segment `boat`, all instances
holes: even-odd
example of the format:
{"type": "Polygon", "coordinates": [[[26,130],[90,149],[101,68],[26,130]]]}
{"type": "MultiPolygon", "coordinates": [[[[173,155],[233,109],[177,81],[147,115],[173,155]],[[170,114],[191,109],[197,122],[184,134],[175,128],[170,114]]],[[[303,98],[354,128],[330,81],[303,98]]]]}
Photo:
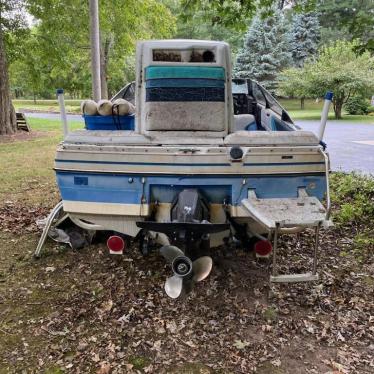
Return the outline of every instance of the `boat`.
{"type": "MultiPolygon", "coordinates": [[[[229,248],[234,243],[253,248],[258,257],[273,257],[272,282],[314,281],[319,278],[316,269],[320,229],[330,225],[329,169],[329,157],[322,139],[327,116],[323,115],[321,126],[322,137],[300,129],[269,92],[251,79],[232,79],[230,48],[225,42],[189,40],[153,40],[138,42],[136,56],[136,82],[126,86],[126,93],[132,87],[136,109],[134,129],[128,130],[83,129],[65,133],[64,140],[58,145],[54,167],[62,201],[51,213],[36,252],[38,256],[48,231],[61,210],[76,225],[86,230],[114,231],[107,243],[111,253],[123,253],[127,238],[138,238],[143,255],[148,253],[152,243],[157,243],[160,253],[171,265],[172,275],[165,281],[165,292],[174,299],[188,293],[194,284],[206,278],[212,269],[211,251],[218,247],[229,248]],[[277,253],[280,234],[299,232],[309,228],[315,230],[315,241],[313,267],[310,272],[301,274],[278,274],[277,253]]],[[[327,112],[331,97],[330,92],[326,98],[327,112]]]]}

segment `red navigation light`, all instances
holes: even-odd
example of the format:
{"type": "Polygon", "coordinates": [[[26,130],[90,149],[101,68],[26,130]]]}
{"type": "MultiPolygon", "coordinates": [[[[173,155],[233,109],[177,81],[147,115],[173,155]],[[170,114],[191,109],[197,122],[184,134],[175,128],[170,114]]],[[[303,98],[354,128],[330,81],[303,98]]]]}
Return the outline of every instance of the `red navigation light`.
{"type": "Polygon", "coordinates": [[[260,241],[256,242],[254,247],[256,254],[258,254],[260,256],[266,256],[270,254],[272,250],[272,244],[267,240],[258,240],[260,241]]]}
{"type": "Polygon", "coordinates": [[[122,254],[125,247],[125,241],[120,236],[114,235],[112,236],[110,236],[107,241],[107,246],[110,251],[110,253],[117,254],[122,254]]]}

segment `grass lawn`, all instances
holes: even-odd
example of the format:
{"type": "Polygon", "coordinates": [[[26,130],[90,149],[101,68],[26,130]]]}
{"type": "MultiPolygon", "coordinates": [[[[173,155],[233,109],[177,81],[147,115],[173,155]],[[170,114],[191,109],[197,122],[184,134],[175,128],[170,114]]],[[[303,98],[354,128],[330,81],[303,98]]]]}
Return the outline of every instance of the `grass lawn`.
{"type": "MultiPolygon", "coordinates": [[[[321,117],[321,113],[323,105],[323,99],[318,102],[314,100],[305,100],[305,109],[300,109],[300,100],[290,99],[288,100],[280,100],[281,105],[288,111],[292,119],[297,120],[319,120],[321,117]]],[[[341,121],[353,122],[368,123],[374,123],[374,116],[364,115],[350,115],[343,111],[343,117],[341,121]]],[[[329,113],[329,120],[335,120],[334,112],[331,105],[329,113]]]]}
{"type": "MultiPolygon", "coordinates": [[[[52,169],[54,155],[57,143],[62,139],[61,122],[57,121],[45,119],[30,118],[29,121],[34,132],[40,132],[40,136],[28,141],[0,143],[0,154],[1,164],[4,168],[1,167],[0,180],[0,201],[7,199],[18,201],[26,204],[38,201],[43,202],[42,196],[45,197],[44,205],[51,206],[51,196],[44,196],[46,192],[53,191],[52,196],[56,192],[54,178],[54,173],[52,169]]],[[[83,128],[83,124],[78,122],[69,122],[71,129],[83,128]]]]}
{"type": "MultiPolygon", "coordinates": [[[[374,266],[373,259],[374,241],[371,224],[374,218],[374,212],[369,202],[374,198],[374,182],[368,178],[334,173],[331,180],[335,228],[321,231],[321,248],[318,266],[321,279],[314,284],[269,285],[270,262],[256,260],[252,253],[234,250],[224,257],[220,249],[213,251],[214,267],[209,277],[198,285],[188,299],[175,301],[166,297],[163,288],[166,277],[171,275],[170,269],[156,252],[145,258],[141,256],[136,242],[128,245],[124,258],[110,258],[104,244],[96,243],[77,251],[48,240],[41,259],[35,260],[32,256],[41,233],[35,225],[35,220],[44,217],[60,198],[55,182],[53,167],[56,145],[62,138],[59,121],[29,119],[36,136],[25,141],[0,142],[0,373],[42,373],[51,374],[74,373],[160,373],[223,374],[256,372],[262,374],[313,373],[372,373],[372,338],[371,319],[374,314],[374,266]]],[[[313,233],[302,233],[300,238],[302,245],[293,237],[281,236],[279,250],[280,270],[288,272],[304,272],[311,267],[313,233]]],[[[83,127],[81,123],[73,123],[73,128],[83,127]]]]}
{"type": "MultiPolygon", "coordinates": [[[[37,100],[34,103],[34,100],[12,100],[16,110],[21,110],[42,111],[55,112],[59,112],[59,105],[57,100],[37,100]]],[[[76,113],[80,113],[80,106],[81,100],[65,100],[65,103],[67,112],[76,113]]]]}

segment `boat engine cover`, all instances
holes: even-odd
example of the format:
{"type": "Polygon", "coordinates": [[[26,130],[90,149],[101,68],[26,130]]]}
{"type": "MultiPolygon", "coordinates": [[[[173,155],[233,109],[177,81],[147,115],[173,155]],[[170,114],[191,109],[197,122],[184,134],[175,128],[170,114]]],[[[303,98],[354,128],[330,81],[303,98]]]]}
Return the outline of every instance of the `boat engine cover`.
{"type": "Polygon", "coordinates": [[[176,200],[173,205],[171,211],[171,218],[172,222],[200,222],[204,220],[209,220],[209,211],[207,205],[199,193],[198,189],[185,189],[179,193],[176,200]]]}

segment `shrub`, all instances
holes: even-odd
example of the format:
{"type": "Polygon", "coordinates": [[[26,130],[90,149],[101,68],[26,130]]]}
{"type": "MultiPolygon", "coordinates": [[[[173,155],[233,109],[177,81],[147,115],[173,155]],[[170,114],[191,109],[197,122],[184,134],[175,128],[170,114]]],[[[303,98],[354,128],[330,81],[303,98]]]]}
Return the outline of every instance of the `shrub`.
{"type": "Polygon", "coordinates": [[[331,174],[331,200],[336,206],[333,216],[334,221],[337,223],[347,224],[351,223],[362,224],[374,222],[374,178],[368,176],[352,173],[350,174],[336,173],[331,174]]]}
{"type": "Polygon", "coordinates": [[[370,107],[368,100],[361,96],[354,96],[350,98],[349,98],[346,103],[345,105],[345,109],[349,114],[354,115],[365,115],[369,113],[370,107]]]}

